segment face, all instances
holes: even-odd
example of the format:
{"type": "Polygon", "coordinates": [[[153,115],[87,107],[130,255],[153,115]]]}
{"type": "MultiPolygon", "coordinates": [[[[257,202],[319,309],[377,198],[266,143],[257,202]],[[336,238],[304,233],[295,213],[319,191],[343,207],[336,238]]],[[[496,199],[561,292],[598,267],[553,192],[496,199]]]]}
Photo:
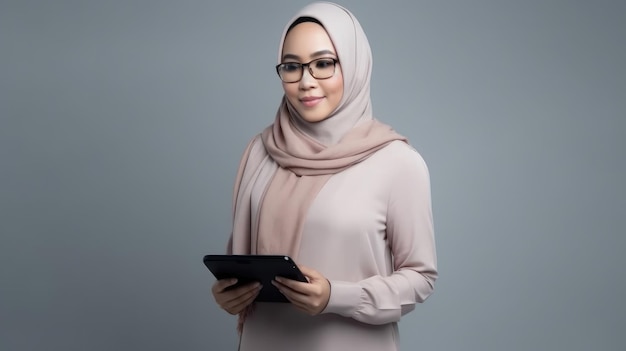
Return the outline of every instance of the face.
{"type": "MultiPolygon", "coordinates": [[[[319,122],[327,119],[339,104],[343,94],[343,79],[340,64],[337,63],[333,77],[325,79],[317,79],[312,76],[307,66],[300,81],[292,83],[283,83],[283,87],[286,97],[304,120],[308,122],[319,122]]],[[[316,23],[310,22],[305,22],[297,25],[289,31],[284,41],[282,56],[282,62],[292,62],[305,63],[318,58],[338,58],[332,42],[323,27],[316,23]]]]}

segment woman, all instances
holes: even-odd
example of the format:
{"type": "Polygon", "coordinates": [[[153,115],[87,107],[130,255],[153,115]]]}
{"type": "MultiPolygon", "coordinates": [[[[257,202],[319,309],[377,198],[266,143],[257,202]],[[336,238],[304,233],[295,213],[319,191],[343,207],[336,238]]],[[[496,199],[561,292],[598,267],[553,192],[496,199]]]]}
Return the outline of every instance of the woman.
{"type": "Polygon", "coordinates": [[[252,303],[261,288],[255,283],[226,291],[235,280],[217,280],[212,289],[215,300],[227,312],[239,315],[241,337],[239,350],[311,350],[398,350],[398,320],[431,294],[437,274],[428,171],[424,161],[403,136],[373,118],[370,101],[371,53],[367,39],[357,19],[345,8],[332,3],[320,2],[305,6],[287,25],[281,38],[277,70],[285,92],[275,122],[250,141],[242,158],[235,186],[233,231],[228,250],[231,254],[279,254],[293,257],[310,282],[304,283],[277,278],[274,283],[291,303],[252,303]]]}

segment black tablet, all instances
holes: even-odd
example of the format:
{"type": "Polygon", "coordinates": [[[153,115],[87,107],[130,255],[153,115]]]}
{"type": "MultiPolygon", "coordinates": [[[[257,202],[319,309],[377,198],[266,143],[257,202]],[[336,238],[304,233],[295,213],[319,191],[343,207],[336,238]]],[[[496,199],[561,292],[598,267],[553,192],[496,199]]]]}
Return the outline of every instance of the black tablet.
{"type": "Polygon", "coordinates": [[[263,287],[255,301],[262,302],[289,302],[270,282],[277,276],[279,276],[299,281],[306,282],[307,280],[290,257],[278,255],[205,255],[203,261],[206,267],[212,272],[216,279],[238,278],[238,283],[229,288],[231,288],[251,282],[259,281],[263,287]]]}

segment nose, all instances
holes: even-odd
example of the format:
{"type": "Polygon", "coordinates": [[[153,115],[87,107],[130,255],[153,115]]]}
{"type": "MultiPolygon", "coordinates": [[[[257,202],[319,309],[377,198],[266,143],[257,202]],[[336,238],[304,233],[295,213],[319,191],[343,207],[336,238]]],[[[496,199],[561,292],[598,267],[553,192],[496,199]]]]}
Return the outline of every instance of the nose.
{"type": "Polygon", "coordinates": [[[317,82],[317,81],[311,74],[308,68],[309,67],[304,67],[303,72],[302,78],[299,82],[299,87],[304,90],[307,89],[314,87],[317,82]]]}

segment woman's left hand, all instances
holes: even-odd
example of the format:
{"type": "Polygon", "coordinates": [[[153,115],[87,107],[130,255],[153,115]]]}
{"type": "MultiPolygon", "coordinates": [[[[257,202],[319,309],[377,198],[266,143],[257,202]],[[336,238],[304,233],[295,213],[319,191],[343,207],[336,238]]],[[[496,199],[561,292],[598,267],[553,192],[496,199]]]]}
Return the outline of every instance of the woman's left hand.
{"type": "Polygon", "coordinates": [[[272,283],[294,306],[310,315],[316,315],[322,312],[326,307],[330,297],[330,284],[328,280],[317,271],[307,267],[299,266],[301,271],[310,282],[301,282],[280,277],[276,277],[272,283]]]}

